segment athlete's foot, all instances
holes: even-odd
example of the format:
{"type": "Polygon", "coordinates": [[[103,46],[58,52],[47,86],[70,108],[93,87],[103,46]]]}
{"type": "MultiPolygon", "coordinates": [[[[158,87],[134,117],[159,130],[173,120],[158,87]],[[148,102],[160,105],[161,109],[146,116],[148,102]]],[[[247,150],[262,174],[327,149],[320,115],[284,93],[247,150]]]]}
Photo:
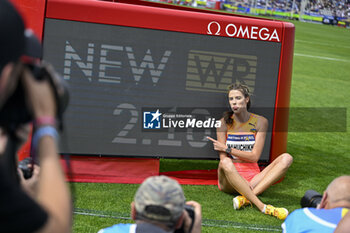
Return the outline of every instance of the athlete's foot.
{"type": "Polygon", "coordinates": [[[279,219],[284,220],[288,215],[288,210],[284,208],[277,208],[271,205],[265,205],[264,210],[262,212],[268,215],[274,216],[278,218],[279,219]]]}
{"type": "Polygon", "coordinates": [[[235,196],[237,197],[233,198],[233,207],[236,211],[237,210],[243,207],[244,206],[249,205],[250,203],[250,202],[246,197],[242,196],[235,196]]]}

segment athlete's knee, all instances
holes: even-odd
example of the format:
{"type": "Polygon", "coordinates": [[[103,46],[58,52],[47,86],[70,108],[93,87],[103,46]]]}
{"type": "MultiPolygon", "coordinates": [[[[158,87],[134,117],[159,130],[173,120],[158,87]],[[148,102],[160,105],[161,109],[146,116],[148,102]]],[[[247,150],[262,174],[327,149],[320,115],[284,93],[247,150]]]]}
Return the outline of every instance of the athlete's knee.
{"type": "Polygon", "coordinates": [[[293,157],[288,153],[283,153],[281,156],[280,154],[281,158],[280,163],[283,167],[288,168],[290,167],[293,162],[293,157]]]}
{"type": "Polygon", "coordinates": [[[225,171],[235,171],[235,168],[233,164],[231,159],[229,158],[224,158],[222,159],[221,159],[219,164],[219,168],[223,169],[225,171]]]}

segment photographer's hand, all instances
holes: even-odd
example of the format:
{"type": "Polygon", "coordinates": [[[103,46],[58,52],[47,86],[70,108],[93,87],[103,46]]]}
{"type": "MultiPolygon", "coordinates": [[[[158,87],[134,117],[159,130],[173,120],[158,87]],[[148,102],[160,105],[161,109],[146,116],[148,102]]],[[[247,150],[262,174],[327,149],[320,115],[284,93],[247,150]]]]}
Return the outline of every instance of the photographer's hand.
{"type": "Polygon", "coordinates": [[[189,216],[186,211],[184,210],[186,213],[185,212],[184,225],[184,229],[186,233],[197,233],[201,233],[202,215],[201,210],[201,206],[198,202],[194,201],[187,201],[186,204],[194,207],[194,210],[195,216],[193,225],[192,230],[191,232],[189,231],[192,223],[192,219],[189,216]]]}
{"type": "Polygon", "coordinates": [[[329,202],[328,197],[328,193],[325,191],[324,191],[321,201],[317,206],[317,209],[323,209],[327,208],[328,202],[329,202]]]}
{"type": "MultiPolygon", "coordinates": [[[[37,189],[39,178],[40,171],[40,167],[38,165],[34,164],[33,167],[33,172],[32,177],[28,178],[30,179],[25,179],[23,173],[21,169],[18,169],[19,174],[20,178],[20,182],[22,187],[24,191],[28,194],[34,199],[36,199],[37,193],[37,189]]],[[[32,166],[30,163],[28,166],[32,166]]]]}
{"type": "Polygon", "coordinates": [[[48,80],[37,81],[32,74],[28,68],[24,67],[23,74],[23,79],[26,89],[27,96],[29,100],[28,103],[33,112],[35,119],[42,117],[55,117],[56,113],[56,105],[53,91],[49,84],[48,80]]]}

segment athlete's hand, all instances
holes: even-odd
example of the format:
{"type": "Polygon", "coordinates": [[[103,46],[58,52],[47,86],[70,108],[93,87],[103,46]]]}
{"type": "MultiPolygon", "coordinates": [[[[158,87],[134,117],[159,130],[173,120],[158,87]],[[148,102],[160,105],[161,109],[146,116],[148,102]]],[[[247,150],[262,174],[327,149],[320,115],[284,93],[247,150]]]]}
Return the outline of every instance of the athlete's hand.
{"type": "Polygon", "coordinates": [[[225,152],[228,147],[225,144],[218,141],[210,137],[207,137],[209,140],[213,142],[214,150],[219,151],[225,152]]]}

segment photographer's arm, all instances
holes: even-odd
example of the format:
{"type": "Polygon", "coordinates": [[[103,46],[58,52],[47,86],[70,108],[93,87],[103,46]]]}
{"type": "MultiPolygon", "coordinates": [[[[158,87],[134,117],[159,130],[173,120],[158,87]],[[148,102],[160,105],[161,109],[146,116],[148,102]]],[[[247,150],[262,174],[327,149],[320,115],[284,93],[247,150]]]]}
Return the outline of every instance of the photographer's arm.
{"type": "MultiPolygon", "coordinates": [[[[72,215],[70,194],[60,163],[55,140],[52,136],[47,135],[40,137],[40,138],[35,146],[39,159],[41,168],[38,186],[38,196],[37,201],[48,213],[49,217],[47,222],[39,232],[41,233],[48,232],[70,232],[71,228],[71,215],[72,215]]],[[[56,111],[55,102],[52,89],[47,81],[43,81],[39,82],[35,80],[29,71],[24,69],[23,79],[25,86],[29,103],[33,111],[35,119],[43,117],[50,117],[54,118],[56,111]]]]}
{"type": "Polygon", "coordinates": [[[350,210],[342,219],[338,224],[336,229],[335,229],[334,233],[344,233],[349,232],[350,226],[350,210]]]}
{"type": "Polygon", "coordinates": [[[65,182],[65,178],[63,173],[57,153],[56,144],[53,138],[48,136],[45,136],[40,140],[38,148],[41,166],[41,173],[38,186],[38,202],[49,212],[49,219],[46,225],[40,232],[70,232],[71,222],[71,206],[69,190],[65,182]]]}

